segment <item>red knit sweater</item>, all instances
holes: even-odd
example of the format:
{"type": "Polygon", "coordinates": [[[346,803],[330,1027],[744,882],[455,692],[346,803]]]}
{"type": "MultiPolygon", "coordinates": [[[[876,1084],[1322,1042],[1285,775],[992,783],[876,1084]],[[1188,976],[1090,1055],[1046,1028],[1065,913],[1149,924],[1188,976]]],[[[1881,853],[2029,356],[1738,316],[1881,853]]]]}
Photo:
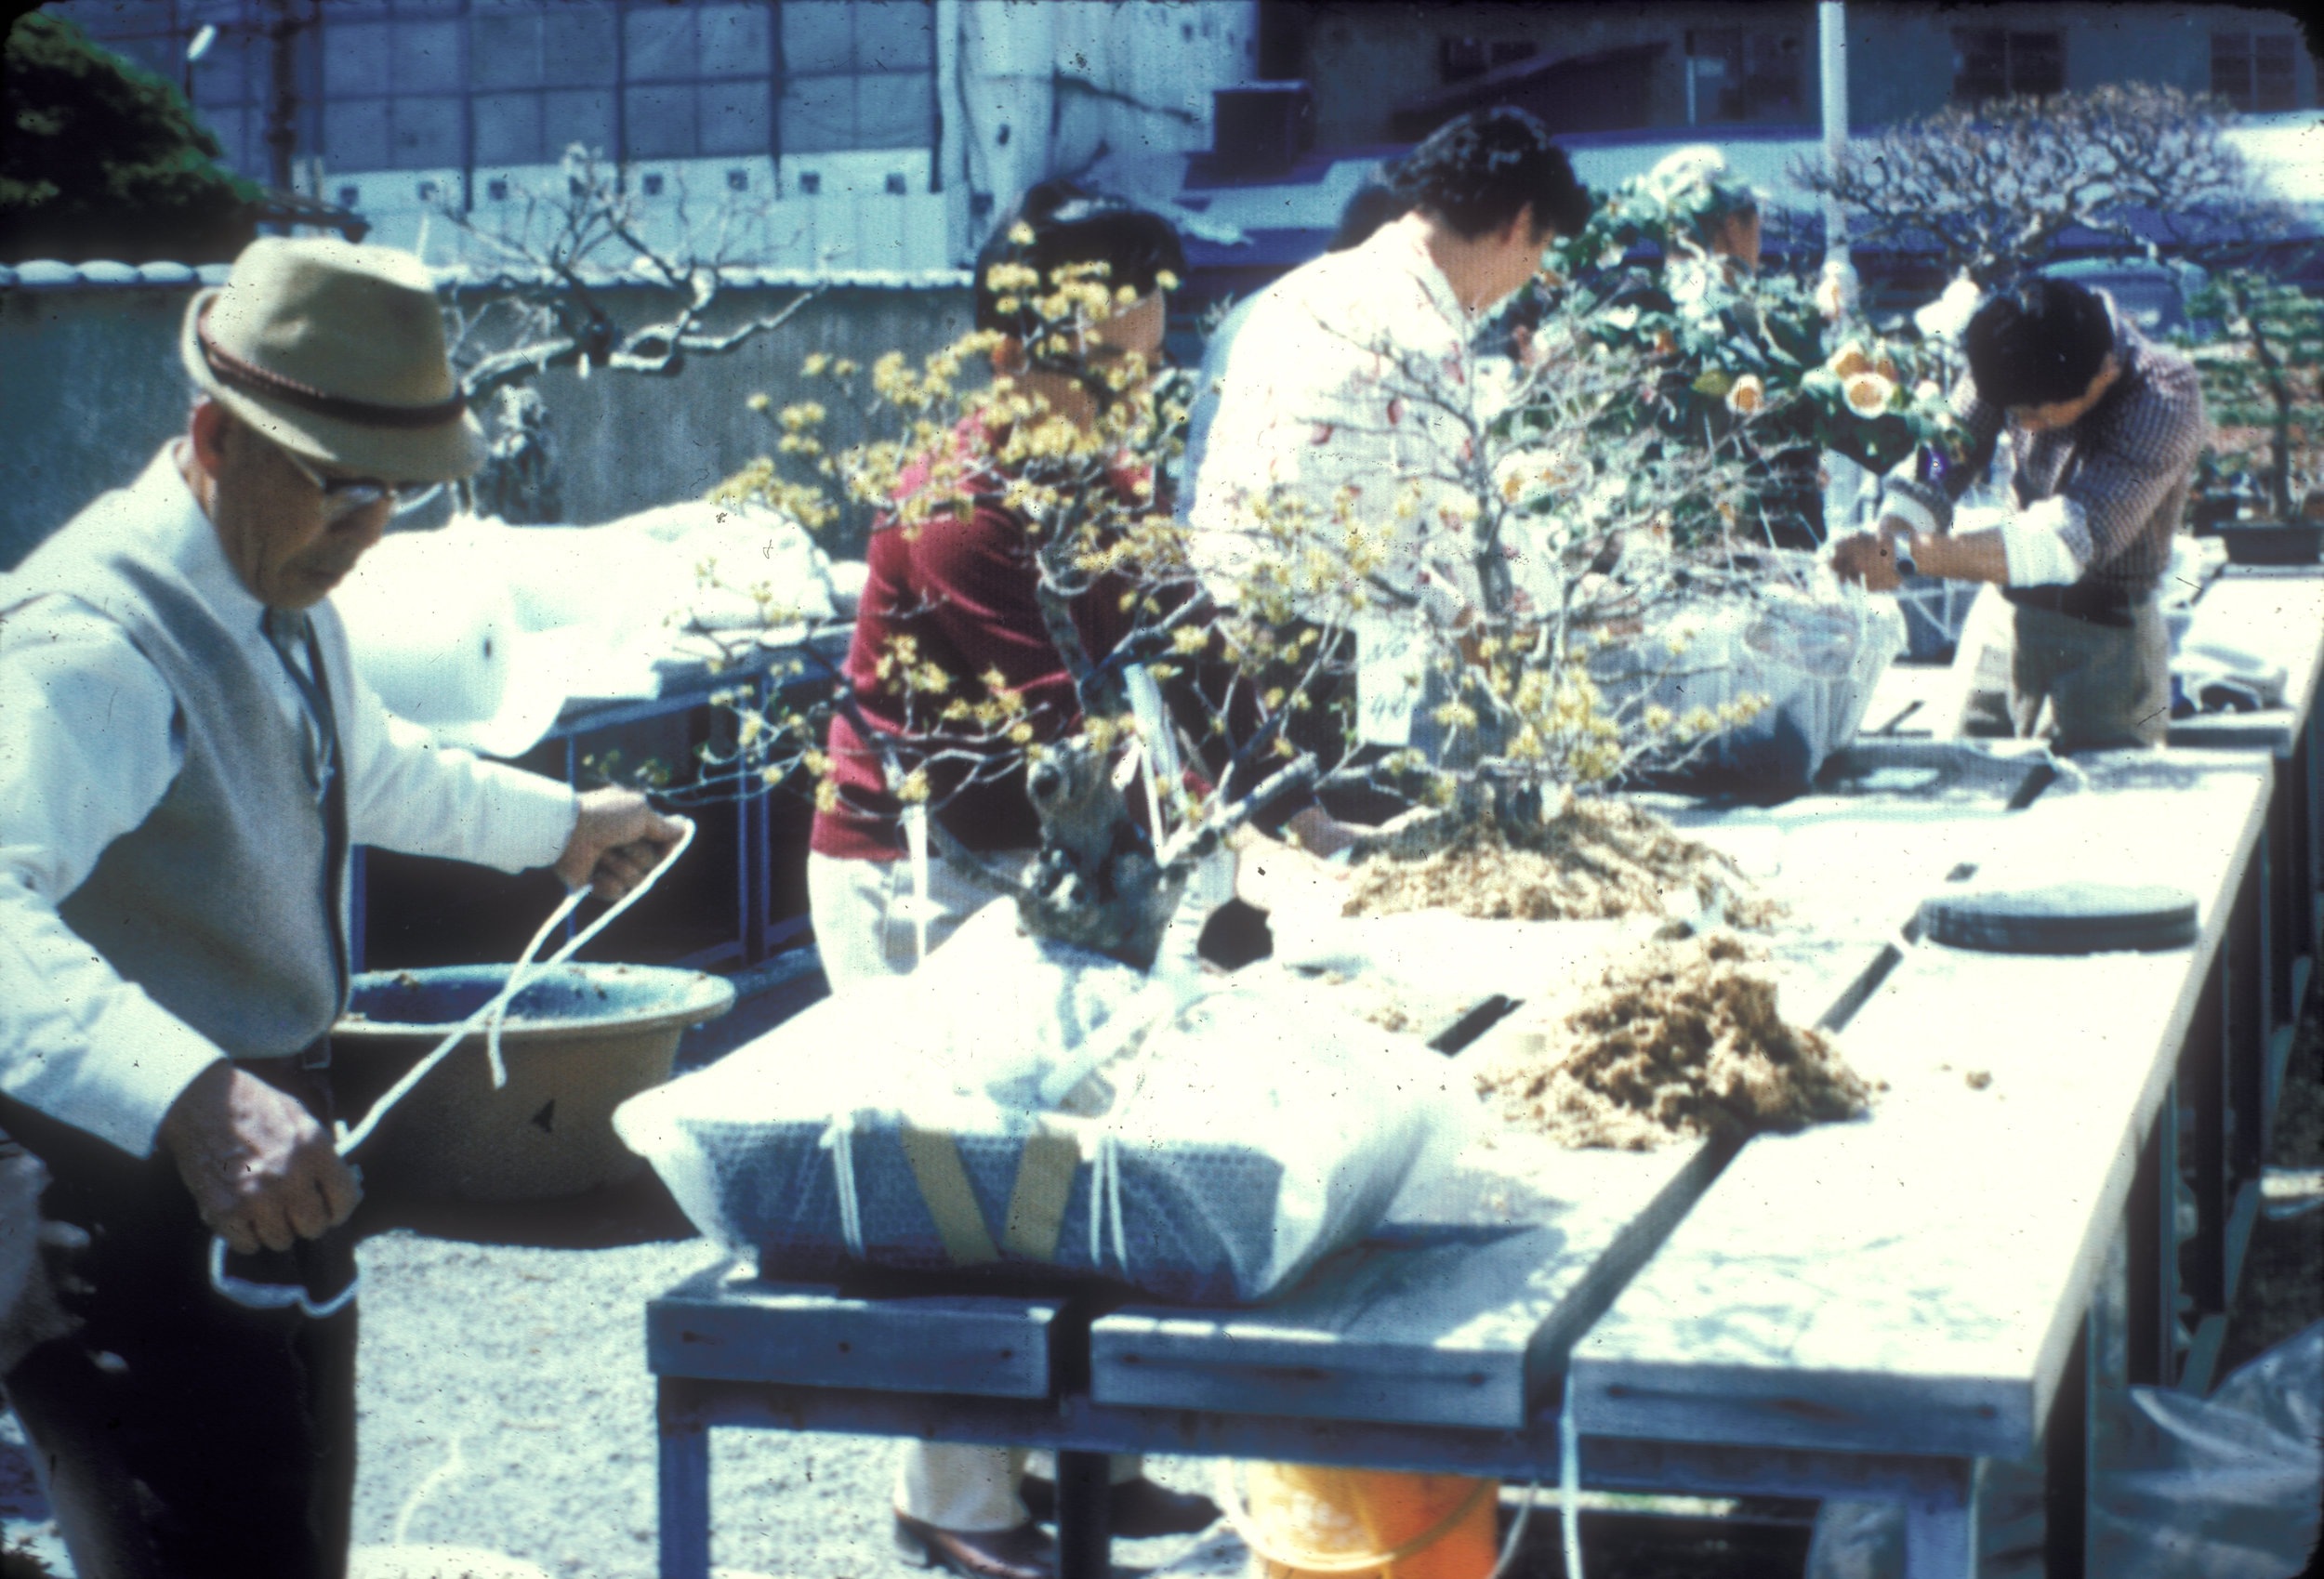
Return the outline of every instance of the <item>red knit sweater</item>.
{"type": "MultiPolygon", "coordinates": [[[[909,537],[889,519],[876,526],[867,550],[868,574],[853,629],[842,683],[856,707],[834,715],[828,743],[838,804],[815,815],[809,848],[827,857],[886,861],[903,854],[899,803],[886,789],[881,759],[857,721],[897,741],[907,770],[933,749],[957,749],[974,759],[931,767],[931,801],[944,826],[972,851],[1030,849],[1039,842],[1038,823],[1025,793],[1021,747],[1003,743],[981,747],[930,727],[935,713],[953,696],[975,703],[988,699],[982,677],[997,670],[1004,689],[1023,699],[1037,739],[1052,742],[1070,734],[1081,719],[1076,692],[1043,624],[1037,599],[1037,576],[1025,519],[1002,506],[996,493],[978,494],[971,512],[939,511],[909,537]],[[919,661],[956,677],[949,692],[910,699],[923,730],[907,730],[906,696],[877,675],[878,661],[899,633],[915,638],[919,661]]],[[[1090,658],[1103,659],[1132,626],[1121,604],[1126,583],[1106,577],[1074,601],[1073,616],[1090,658]]],[[[925,466],[906,471],[898,497],[906,497],[928,481],[925,466]]],[[[1127,499],[1134,497],[1135,475],[1117,475],[1114,482],[1127,499]]],[[[975,441],[964,428],[958,441],[975,441]]]]}

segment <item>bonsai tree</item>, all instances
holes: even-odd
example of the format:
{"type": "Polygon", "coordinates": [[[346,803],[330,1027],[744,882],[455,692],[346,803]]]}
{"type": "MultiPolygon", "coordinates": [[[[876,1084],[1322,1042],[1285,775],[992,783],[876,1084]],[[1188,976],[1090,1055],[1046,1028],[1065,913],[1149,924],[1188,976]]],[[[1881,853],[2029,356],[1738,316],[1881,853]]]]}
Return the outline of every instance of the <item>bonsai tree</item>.
{"type": "MultiPolygon", "coordinates": [[[[904,637],[891,639],[878,679],[905,703],[909,728],[880,739],[888,790],[907,806],[939,807],[959,773],[1025,762],[1044,843],[1029,873],[993,872],[930,821],[937,855],[1016,901],[1033,928],[1143,962],[1194,864],[1276,796],[1296,789],[1369,785],[1519,826],[1648,768],[1679,762],[1763,705],[1734,682],[1732,647],[1697,638],[1721,619],[1745,625],[1821,596],[1808,558],[1771,556],[1750,521],[1765,475],[1751,463],[1757,428],[1776,410],[1762,362],[1796,390],[1829,380],[1875,425],[1904,401],[1903,369],[1804,360],[1761,329],[1747,369],[1714,394],[1703,375],[1732,353],[1703,345],[1673,398],[1672,353],[1710,330],[1686,304],[1644,332],[1609,290],[1570,287],[1547,300],[1527,360],[1476,359],[1476,375],[1389,343],[1363,346],[1379,373],[1379,429],[1339,413],[1337,439],[1362,454],[1393,425],[1433,439],[1383,485],[1305,496],[1279,489],[1248,501],[1226,528],[1182,529],[1150,487],[1126,497],[1116,483],[1124,463],[1154,472],[1180,449],[1183,389],[1142,367],[1087,363],[1081,333],[1120,309],[1101,274],[1068,269],[1046,279],[1004,263],[992,285],[1032,306],[1038,325],[1025,341],[1032,365],[1109,389],[1100,420],[1083,431],[1015,386],[971,387],[993,337],[971,335],[913,366],[893,353],[866,369],[816,355],[800,371],[819,399],[754,401],[772,428],[771,453],[720,486],[718,499],[780,509],[813,528],[835,520],[842,500],[897,506],[897,529],[997,486],[1027,520],[1044,622],[1076,691],[1082,725],[1059,741],[992,677],[949,673],[904,637]],[[1343,691],[1353,638],[1393,645],[1425,722],[1413,747],[1365,753],[1343,691]],[[1128,751],[1152,764],[1201,754],[1211,767],[1207,787],[1186,790],[1167,771],[1152,827],[1134,825],[1111,770],[1128,751]],[[1095,587],[1118,599],[1131,628],[1111,653],[1086,651],[1069,611],[1095,587]],[[820,438],[832,402],[869,401],[882,436],[834,451],[820,438]],[[1182,693],[1175,716],[1139,703],[1140,671],[1182,693]]],[[[812,709],[783,709],[736,687],[733,738],[704,752],[703,782],[726,793],[759,794],[802,772],[836,796],[812,709]]]]}
{"type": "MultiPolygon", "coordinates": [[[[903,731],[864,730],[883,756],[887,790],[907,808],[934,811],[969,784],[1023,767],[1043,828],[1040,857],[1028,873],[997,871],[927,819],[939,856],[986,886],[1011,896],[1039,932],[1146,964],[1193,867],[1278,793],[1318,777],[1313,759],[1286,760],[1278,746],[1291,710],[1284,697],[1240,699],[1187,687],[1175,716],[1140,704],[1141,675],[1177,690],[1196,663],[1216,655],[1217,613],[1197,589],[1154,480],[1175,450],[1185,412],[1176,388],[1134,357],[1101,365],[1083,350],[1085,332],[1122,309],[1101,265],[1068,265],[1044,278],[1024,263],[994,265],[1004,312],[1030,311],[1025,369],[1103,391],[1097,418],[1085,428],[1051,407],[1028,380],[977,387],[971,375],[1000,337],[974,333],[912,365],[893,352],[866,368],[817,354],[802,364],[801,378],[829,400],[868,403],[878,436],[834,453],[819,436],[830,414],[825,400],[753,401],[777,430],[772,452],[720,486],[717,499],[778,508],[812,528],[829,525],[846,501],[894,510],[895,530],[909,533],[978,492],[1004,488],[1009,505],[1026,519],[1043,625],[1074,686],[1080,725],[1065,738],[994,675],[951,673],[900,633],[880,656],[878,681],[901,702],[903,731]],[[1170,772],[1150,773],[1157,803],[1148,824],[1133,822],[1113,770],[1125,748],[1155,764],[1200,752],[1214,765],[1208,793],[1188,793],[1170,772]],[[1088,651],[1073,614],[1076,601],[1097,594],[1120,599],[1129,629],[1110,653],[1088,651]],[[1126,473],[1146,480],[1125,493],[1126,473]]],[[[737,714],[733,741],[705,753],[705,782],[752,794],[804,769],[826,800],[840,796],[812,713],[776,709],[736,691],[722,698],[737,714]]]]}
{"type": "Polygon", "coordinates": [[[2214,274],[2188,303],[2192,317],[2220,322],[2221,337],[2190,349],[2201,376],[2205,404],[2219,436],[2212,460],[2215,470],[2257,491],[2274,520],[2290,520],[2324,480],[2324,305],[2291,284],[2249,270],[2229,270],[2214,274]],[[2265,437],[2258,444],[2248,441],[2255,432],[2265,437]]]}
{"type": "Polygon", "coordinates": [[[101,48],[71,20],[36,11],[15,19],[0,55],[0,97],[10,121],[0,154],[0,258],[29,259],[208,262],[232,259],[253,237],[261,188],[221,168],[222,147],[174,86],[101,48]]]}
{"type": "Polygon", "coordinates": [[[1712,441],[1728,433],[1750,454],[1764,457],[1785,449],[1835,452],[1871,469],[1884,469],[1921,444],[1959,442],[1937,381],[1941,361],[1929,347],[1874,331],[1802,279],[1734,266],[1705,245],[1723,184],[1681,167],[1627,180],[1605,198],[1582,233],[1557,243],[1552,261],[1592,336],[1647,356],[1662,370],[1653,421],[1680,442],[1712,441]],[[1660,279],[1642,253],[1660,257],[1660,279]]]}
{"type": "Polygon", "coordinates": [[[449,289],[446,314],[455,364],[468,400],[498,414],[492,456],[477,478],[462,485],[468,501],[513,521],[555,520],[557,498],[548,429],[537,401],[516,398],[515,391],[553,366],[668,378],[682,373],[690,359],[728,353],[786,324],[824,289],[805,288],[775,311],[735,318],[721,309],[729,260],[741,250],[742,230],[759,217],[746,205],[729,202],[697,212],[679,194],[674,244],[649,240],[636,199],[614,167],[576,144],[564,154],[561,183],[546,191],[527,191],[510,220],[491,228],[446,201],[438,211],[489,263],[449,289]],[[625,322],[622,310],[643,285],[652,291],[649,312],[625,322]]]}
{"type": "Polygon", "coordinates": [[[2222,101],[2152,84],[2129,84],[2040,99],[2009,97],[1972,108],[1957,106],[1852,140],[1836,167],[1802,162],[1794,178],[1845,206],[1855,244],[1936,253],[1950,274],[1993,289],[2057,257],[2068,243],[2086,250],[2094,240],[2151,257],[2163,247],[2199,257],[2238,249],[2282,231],[2285,216],[2260,191],[2246,161],[2225,135],[2235,117],[2222,101]]]}

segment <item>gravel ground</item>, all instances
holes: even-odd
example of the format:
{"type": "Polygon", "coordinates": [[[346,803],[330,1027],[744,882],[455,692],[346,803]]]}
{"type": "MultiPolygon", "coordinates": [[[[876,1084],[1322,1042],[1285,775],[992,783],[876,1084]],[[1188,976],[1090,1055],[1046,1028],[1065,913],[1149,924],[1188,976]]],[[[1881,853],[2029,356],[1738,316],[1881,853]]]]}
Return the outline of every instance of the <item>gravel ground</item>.
{"type": "MultiPolygon", "coordinates": [[[[357,1544],[416,1542],[476,1546],[526,1559],[558,1575],[649,1576],[655,1571],[654,1386],[643,1363],[643,1303],[718,1256],[700,1240],[581,1249],[457,1243],[400,1229],[365,1244],[357,1544]]],[[[748,1574],[865,1575],[895,1566],[885,1527],[889,1449],[874,1441],[724,1430],[713,1435],[717,1561],[748,1574]]]]}
{"type": "MultiPolygon", "coordinates": [[[[657,1184],[650,1180],[561,1209],[468,1210],[430,1219],[416,1216],[365,1242],[359,1393],[361,1456],[355,1518],[356,1545],[420,1544],[472,1546],[524,1559],[557,1575],[643,1579],[655,1573],[655,1449],[653,1381],[644,1365],[643,1304],[721,1255],[691,1232],[657,1184]]],[[[894,1554],[888,1522],[894,1447],[890,1440],[722,1428],[712,1435],[713,1561],[733,1574],[850,1579],[913,1573],[894,1554]]],[[[1195,1543],[1177,1539],[1116,1543],[1117,1571],[1130,1574],[1175,1560],[1195,1543]]],[[[1198,1489],[1208,1472],[1198,1464],[1156,1461],[1155,1477],[1184,1489],[1198,1489]]]]}
{"type": "MultiPolygon", "coordinates": [[[[656,1572],[654,1390],[643,1350],[644,1303],[723,1255],[694,1230],[652,1176],[574,1201],[496,1206],[366,1204],[359,1377],[360,1462],[355,1515],[356,1546],[418,1544],[476,1547],[523,1559],[559,1577],[644,1579],[656,1572]]],[[[728,1428],[712,1432],[713,1560],[729,1574],[779,1579],[899,1579],[915,1572],[895,1555],[890,1531],[893,1440],[728,1428]]],[[[1116,1572],[1127,1576],[1179,1561],[1199,1543],[1178,1537],[1116,1544],[1116,1572]]],[[[1180,1490],[1201,1490],[1210,1472],[1203,1463],[1155,1459],[1149,1472],[1180,1490]]]]}

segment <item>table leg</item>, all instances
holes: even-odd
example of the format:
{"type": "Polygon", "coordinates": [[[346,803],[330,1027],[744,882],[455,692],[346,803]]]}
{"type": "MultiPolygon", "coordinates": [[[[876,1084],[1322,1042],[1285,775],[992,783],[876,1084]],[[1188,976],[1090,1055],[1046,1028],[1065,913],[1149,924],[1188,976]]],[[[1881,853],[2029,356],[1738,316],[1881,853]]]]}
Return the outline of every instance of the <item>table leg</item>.
{"type": "Polygon", "coordinates": [[[2090,1449],[2089,1387],[2093,1322],[2086,1315],[2063,1373],[2044,1427],[2044,1522],[2047,1579],[2080,1579],[2084,1572],[2090,1449]]]}
{"type": "MultiPolygon", "coordinates": [[[[2239,889],[2224,942],[2209,971],[2180,1059],[2178,1083],[2194,1122],[2182,1165],[2191,1177],[2197,1215],[2195,1236],[2182,1248],[2180,1264],[2197,1313],[2224,1312],[2228,1305],[2229,1214],[2233,1194],[2226,1165],[2226,1060],[2243,1053],[2241,1000],[2255,962],[2247,923],[2247,901],[2255,897],[2255,888],[2248,882],[2239,889]]],[[[2165,1201],[2165,1212],[2175,1217],[2175,1199],[2165,1201]]]]}
{"type": "Polygon", "coordinates": [[[2140,1151],[2126,1207],[2128,1379],[2131,1383],[2168,1386],[2174,1380],[2175,1354],[2172,1340],[2178,1279],[2175,1231],[2175,1185],[2178,1165],[2176,1139],[2179,1085],[2174,1077],[2140,1151]]]}
{"type": "Polygon", "coordinates": [[[691,1386],[681,1378],[663,1377],[657,1383],[659,1579],[710,1579],[709,1428],[692,1409],[691,1386]]]}
{"type": "Polygon", "coordinates": [[[1941,1500],[1916,1500],[1907,1504],[1905,1536],[1905,1579],[1974,1579],[1977,1570],[1978,1542],[1976,1515],[1977,1476],[1970,1476],[1964,1496],[1941,1500]]]}
{"type": "Polygon", "coordinates": [[[1060,1450],[1056,1454],[1059,1579],[1106,1579],[1110,1570],[1110,1464],[1107,1454],[1060,1450]]]}

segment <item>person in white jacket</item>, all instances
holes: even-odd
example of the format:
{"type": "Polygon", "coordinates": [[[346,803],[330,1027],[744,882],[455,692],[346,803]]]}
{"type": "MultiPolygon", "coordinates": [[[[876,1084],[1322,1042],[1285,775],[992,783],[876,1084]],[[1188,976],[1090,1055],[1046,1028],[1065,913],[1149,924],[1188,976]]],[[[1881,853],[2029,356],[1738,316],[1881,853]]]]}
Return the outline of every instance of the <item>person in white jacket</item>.
{"type": "Polygon", "coordinates": [[[519,870],[542,865],[610,899],[634,887],[681,831],[630,791],[590,793],[446,749],[388,713],[355,673],[329,592],[379,537],[402,495],[474,470],[484,445],[453,380],[430,277],[409,255],[328,240],[262,239],[243,253],[224,287],[197,293],[185,318],[181,351],[197,390],[188,427],[127,488],[101,496],[0,581],[0,1123],[52,1176],[40,1203],[44,1289],[62,1313],[8,1369],[4,1387],[44,1461],[66,1545],[81,1575],[327,1579],[345,1572],[354,1467],[354,1312],[346,1221],[361,1191],[331,1138],[329,1030],[349,998],[348,852],[358,842],[519,870]],[[250,1308],[212,1288],[211,1237],[277,1266],[244,1269],[251,1283],[290,1294],[289,1308],[250,1308]]]}

